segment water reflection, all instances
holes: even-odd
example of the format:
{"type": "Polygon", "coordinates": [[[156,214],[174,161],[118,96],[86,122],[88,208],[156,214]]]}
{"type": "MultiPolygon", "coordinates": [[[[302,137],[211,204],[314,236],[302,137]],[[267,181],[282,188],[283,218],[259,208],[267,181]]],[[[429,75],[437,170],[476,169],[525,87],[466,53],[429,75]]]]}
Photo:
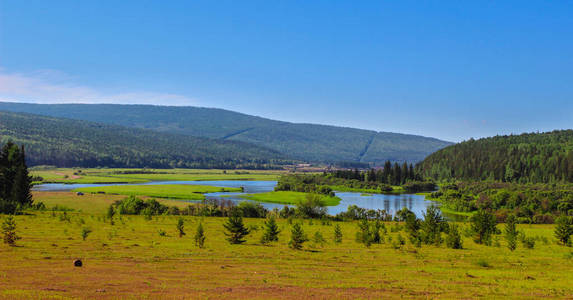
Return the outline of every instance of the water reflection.
{"type": "MultiPolygon", "coordinates": [[[[420,217],[427,207],[437,203],[430,201],[426,201],[424,196],[409,194],[395,195],[373,194],[366,194],[351,192],[336,192],[336,196],[340,197],[342,202],[337,206],[328,206],[328,213],[334,215],[347,210],[349,205],[355,205],[362,208],[369,209],[383,209],[394,215],[398,211],[404,207],[406,207],[420,217]]],[[[277,183],[276,181],[254,181],[232,180],[224,181],[161,181],[142,183],[138,185],[184,184],[195,185],[208,185],[222,187],[244,187],[244,193],[213,193],[205,194],[207,199],[219,199],[223,198],[234,202],[251,201],[239,197],[244,194],[260,193],[273,191],[277,183]]],[[[69,191],[77,188],[98,186],[121,185],[123,184],[42,184],[34,187],[33,190],[40,191],[69,191]]],[[[266,208],[270,210],[277,208],[282,209],[284,204],[268,203],[260,203],[266,208]]]]}

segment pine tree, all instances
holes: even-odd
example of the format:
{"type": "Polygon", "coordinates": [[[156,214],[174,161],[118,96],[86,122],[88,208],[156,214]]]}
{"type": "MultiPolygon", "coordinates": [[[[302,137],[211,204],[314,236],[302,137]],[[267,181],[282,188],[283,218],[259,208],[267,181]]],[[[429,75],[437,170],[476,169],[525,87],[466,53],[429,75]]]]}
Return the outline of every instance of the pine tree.
{"type": "Polygon", "coordinates": [[[28,207],[32,204],[31,183],[31,177],[29,174],[25,159],[25,149],[22,144],[16,163],[16,172],[14,182],[14,187],[17,191],[13,193],[13,197],[14,201],[18,203],[22,207],[28,207]]]}
{"type": "Polygon", "coordinates": [[[441,232],[447,229],[445,221],[442,215],[440,210],[436,207],[432,205],[427,208],[426,212],[423,213],[424,220],[421,224],[421,228],[423,229],[424,233],[423,241],[427,244],[431,244],[440,245],[442,241],[441,232]]]}
{"type": "Polygon", "coordinates": [[[516,228],[516,218],[514,215],[510,215],[506,220],[505,231],[505,238],[507,242],[507,246],[510,251],[514,251],[515,250],[517,246],[517,242],[518,232],[516,228]]]}
{"type": "Polygon", "coordinates": [[[203,248],[205,239],[204,230],[202,224],[203,223],[199,223],[194,238],[196,247],[203,248]]]}
{"type": "Polygon", "coordinates": [[[278,241],[278,235],[280,231],[276,222],[275,218],[272,216],[264,223],[265,227],[265,230],[261,239],[261,243],[266,244],[270,242],[277,241],[278,241]]]}
{"type": "Polygon", "coordinates": [[[334,241],[336,244],[340,244],[342,242],[342,238],[343,236],[341,228],[339,224],[336,224],[335,228],[334,229],[334,241]]]}
{"type": "Polygon", "coordinates": [[[14,219],[13,216],[8,216],[4,221],[2,225],[3,240],[5,244],[7,244],[11,246],[14,246],[16,241],[20,239],[17,235],[15,231],[16,229],[16,224],[14,219]]]}
{"type": "Polygon", "coordinates": [[[373,241],[373,235],[370,228],[370,225],[367,219],[363,218],[358,224],[359,228],[359,230],[356,234],[356,241],[360,243],[363,243],[366,247],[370,247],[373,241]]]}
{"type": "Polygon", "coordinates": [[[401,184],[402,184],[406,183],[407,179],[410,177],[409,170],[407,162],[404,162],[401,169],[402,173],[401,180],[401,184]]]}
{"type": "Polygon", "coordinates": [[[413,165],[411,163],[409,166],[409,177],[408,179],[412,180],[416,180],[416,176],[413,165]]]}
{"type": "Polygon", "coordinates": [[[314,245],[319,247],[323,247],[326,242],[326,241],[323,236],[319,231],[316,231],[314,235],[313,240],[314,245]]]}
{"type": "Polygon", "coordinates": [[[251,232],[243,223],[243,219],[238,209],[234,209],[229,216],[227,222],[223,225],[226,230],[225,235],[228,236],[227,240],[232,244],[241,244],[245,242],[244,238],[251,232]]]}
{"type": "Polygon", "coordinates": [[[400,166],[397,164],[399,163],[394,163],[393,170],[393,185],[400,185],[402,177],[402,172],[400,166]]]}
{"type": "Polygon", "coordinates": [[[474,241],[479,244],[483,244],[490,245],[491,241],[491,236],[496,233],[496,219],[494,215],[484,210],[478,210],[471,218],[471,226],[472,230],[475,234],[474,241]]]}
{"type": "Polygon", "coordinates": [[[450,224],[449,230],[448,234],[446,238],[446,244],[449,248],[456,249],[462,249],[463,247],[462,239],[458,229],[458,225],[454,224],[450,224]]]}
{"type": "Polygon", "coordinates": [[[302,227],[299,223],[295,223],[292,228],[291,231],[291,239],[289,242],[289,247],[290,247],[295,250],[300,250],[305,242],[309,240],[308,239],[305,234],[302,228],[302,227]]]}
{"type": "Polygon", "coordinates": [[[554,232],[557,239],[564,245],[570,245],[571,243],[571,236],[573,233],[573,219],[570,217],[563,215],[558,218],[557,219],[555,223],[556,223],[555,231],[554,232]]]}
{"type": "Polygon", "coordinates": [[[180,238],[182,237],[187,234],[184,231],[184,220],[181,218],[179,218],[176,226],[177,228],[178,233],[180,238]]]}
{"type": "Polygon", "coordinates": [[[25,151],[23,146],[20,148],[12,142],[7,142],[2,148],[0,152],[0,213],[14,214],[17,210],[28,207],[32,204],[31,185],[31,178],[29,175],[25,160],[25,151]]]}

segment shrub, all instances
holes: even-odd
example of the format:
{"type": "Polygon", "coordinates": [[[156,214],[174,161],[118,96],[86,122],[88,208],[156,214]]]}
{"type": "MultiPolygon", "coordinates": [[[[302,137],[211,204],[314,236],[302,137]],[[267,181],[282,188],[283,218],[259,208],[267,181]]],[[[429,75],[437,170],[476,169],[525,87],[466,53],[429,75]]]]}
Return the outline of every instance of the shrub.
{"type": "Polygon", "coordinates": [[[411,182],[407,183],[402,186],[406,192],[413,193],[428,191],[434,191],[436,188],[436,184],[433,182],[411,182]]]}
{"type": "Polygon", "coordinates": [[[84,240],[86,240],[88,236],[92,231],[89,227],[83,227],[81,231],[81,234],[82,240],[86,241],[84,240]]]}
{"type": "Polygon", "coordinates": [[[249,201],[243,201],[238,204],[238,209],[242,212],[242,216],[248,218],[265,218],[268,212],[260,203],[257,203],[249,201]]]}
{"type": "Polygon", "coordinates": [[[522,245],[527,249],[533,249],[535,246],[535,239],[532,237],[528,237],[524,235],[523,235],[521,239],[522,245]]]}
{"type": "Polygon", "coordinates": [[[181,218],[179,218],[176,227],[180,238],[182,237],[187,234],[184,231],[184,220],[181,218]]]}
{"type": "Polygon", "coordinates": [[[475,263],[479,266],[485,268],[490,268],[491,266],[485,259],[481,258],[482,259],[477,259],[479,260],[475,263]]]}
{"type": "Polygon", "coordinates": [[[327,214],[327,210],[323,201],[322,200],[322,196],[318,194],[311,193],[306,195],[305,199],[297,203],[296,210],[299,215],[304,218],[321,218],[327,214]]]}
{"type": "Polygon", "coordinates": [[[554,233],[555,233],[555,237],[559,240],[558,241],[564,245],[566,245],[570,246],[571,244],[571,236],[573,233],[573,218],[571,217],[565,216],[563,215],[556,219],[556,225],[554,233]]]}

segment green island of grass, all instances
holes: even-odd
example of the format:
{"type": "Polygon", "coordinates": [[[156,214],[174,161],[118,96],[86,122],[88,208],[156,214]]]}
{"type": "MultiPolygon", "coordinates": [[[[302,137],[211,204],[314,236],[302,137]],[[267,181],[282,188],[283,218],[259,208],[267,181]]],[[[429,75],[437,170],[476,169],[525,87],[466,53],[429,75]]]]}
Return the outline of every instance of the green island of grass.
{"type": "Polygon", "coordinates": [[[203,194],[205,193],[222,192],[241,192],[241,188],[234,188],[220,187],[201,185],[177,185],[121,185],[97,187],[90,187],[74,189],[73,192],[94,193],[99,193],[112,194],[127,195],[146,196],[150,197],[193,200],[201,200],[205,198],[203,194]]]}
{"type": "MultiPolygon", "coordinates": [[[[303,192],[281,191],[277,191],[275,192],[270,192],[253,194],[241,195],[241,197],[246,199],[255,201],[264,202],[284,204],[292,204],[294,205],[305,199],[308,194],[303,192]]],[[[338,197],[326,196],[322,196],[322,199],[321,199],[326,206],[335,206],[339,204],[341,199],[338,197]]]]}

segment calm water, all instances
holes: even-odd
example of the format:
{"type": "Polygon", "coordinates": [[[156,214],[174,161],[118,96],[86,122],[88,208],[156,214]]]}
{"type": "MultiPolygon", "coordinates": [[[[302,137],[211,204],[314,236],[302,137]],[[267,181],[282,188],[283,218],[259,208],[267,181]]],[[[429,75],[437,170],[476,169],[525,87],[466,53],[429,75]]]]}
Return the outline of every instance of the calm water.
{"type": "MultiPolygon", "coordinates": [[[[426,201],[424,196],[420,196],[411,194],[393,195],[377,194],[366,194],[351,192],[336,192],[336,196],[340,197],[342,202],[337,206],[327,206],[329,214],[334,215],[347,210],[348,206],[353,205],[368,209],[384,209],[392,214],[404,207],[414,212],[418,217],[422,217],[422,213],[429,206],[437,203],[430,201],[426,201]]],[[[252,201],[240,198],[240,195],[273,191],[277,181],[251,181],[229,180],[227,181],[159,181],[142,183],[139,185],[177,184],[200,185],[208,185],[222,187],[244,187],[244,193],[213,193],[205,194],[207,199],[220,199],[224,195],[226,200],[231,200],[235,202],[252,201]]],[[[69,191],[76,188],[87,187],[117,185],[123,184],[42,184],[34,187],[33,190],[44,191],[69,191]]],[[[260,203],[266,208],[270,210],[284,207],[284,204],[266,203],[260,203]]]]}

